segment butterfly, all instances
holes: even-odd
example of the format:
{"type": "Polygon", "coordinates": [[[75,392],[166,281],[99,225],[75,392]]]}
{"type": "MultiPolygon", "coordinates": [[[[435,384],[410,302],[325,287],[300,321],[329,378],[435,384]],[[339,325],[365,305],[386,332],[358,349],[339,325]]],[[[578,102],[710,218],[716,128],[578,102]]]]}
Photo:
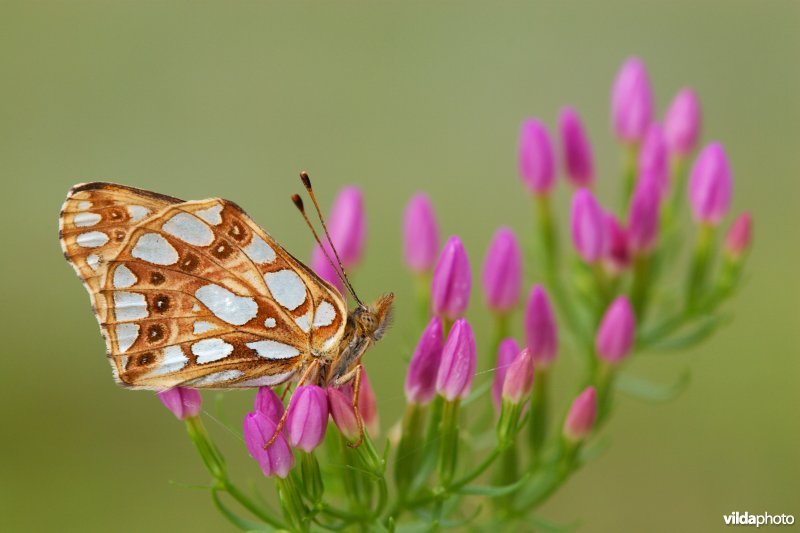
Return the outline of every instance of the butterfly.
{"type": "MultiPolygon", "coordinates": [[[[342,267],[338,272],[358,304],[351,313],[342,294],[283,248],[235,203],[217,198],[198,201],[186,201],[149,191],[101,181],[76,185],[68,193],[59,218],[59,236],[64,255],[88,289],[116,382],[131,389],[165,390],[174,387],[225,389],[275,386],[293,380],[325,386],[341,386],[354,380],[358,386],[363,353],[382,337],[391,319],[393,293],[384,294],[372,305],[364,305],[356,295],[342,267]]],[[[331,243],[307,174],[300,174],[331,243]]],[[[299,195],[292,197],[315,236],[320,241],[303,208],[299,195]]]]}

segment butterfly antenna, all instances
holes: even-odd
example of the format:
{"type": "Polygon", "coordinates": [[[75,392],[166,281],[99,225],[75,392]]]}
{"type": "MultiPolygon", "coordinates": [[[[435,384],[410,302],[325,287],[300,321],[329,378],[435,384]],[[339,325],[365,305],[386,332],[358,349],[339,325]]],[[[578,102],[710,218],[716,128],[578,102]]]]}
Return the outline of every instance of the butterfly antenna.
{"type": "Polygon", "coordinates": [[[313,203],[319,219],[323,228],[325,235],[338,263],[343,279],[349,290],[358,304],[363,307],[363,304],[356,294],[354,289],[348,277],[339,255],[330,236],[325,220],[313,190],[310,179],[306,171],[300,171],[300,177],[302,182],[313,203]]]}
{"type": "MultiPolygon", "coordinates": [[[[343,268],[341,272],[337,269],[336,265],[324,247],[313,225],[310,221],[306,213],[302,199],[298,194],[293,194],[292,199],[293,203],[300,212],[307,225],[311,231],[320,249],[328,261],[331,267],[336,273],[345,285],[356,301],[360,304],[362,303],[355,293],[346,276],[342,277],[343,268]]],[[[341,267],[341,263],[339,263],[340,269],[341,267]]]]}

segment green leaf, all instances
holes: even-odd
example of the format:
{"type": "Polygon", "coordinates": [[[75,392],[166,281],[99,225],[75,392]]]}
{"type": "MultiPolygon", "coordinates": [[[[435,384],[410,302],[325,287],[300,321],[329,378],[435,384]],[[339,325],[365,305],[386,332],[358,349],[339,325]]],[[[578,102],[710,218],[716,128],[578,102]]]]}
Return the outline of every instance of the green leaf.
{"type": "Polygon", "coordinates": [[[712,315],[701,320],[695,324],[684,329],[684,333],[679,333],[660,341],[654,343],[646,348],[656,351],[671,351],[685,349],[694,346],[707,339],[720,326],[730,321],[730,316],[712,315]]]}
{"type": "Polygon", "coordinates": [[[520,487],[526,483],[529,478],[529,474],[525,474],[518,480],[512,484],[501,486],[467,486],[460,488],[457,492],[464,495],[475,495],[484,496],[492,498],[507,495],[517,491],[520,487]]]}
{"type": "Polygon", "coordinates": [[[603,454],[610,446],[610,440],[607,438],[595,438],[580,448],[579,457],[580,464],[585,464],[593,460],[603,454]]]}
{"type": "Polygon", "coordinates": [[[249,532],[252,531],[275,531],[275,530],[266,525],[248,520],[241,517],[229,509],[222,501],[219,496],[220,490],[215,488],[211,490],[211,494],[214,504],[223,516],[229,520],[233,524],[241,530],[249,532]]]}
{"type": "Polygon", "coordinates": [[[653,402],[663,402],[673,400],[683,392],[687,387],[690,381],[690,371],[687,369],[682,372],[674,383],[666,384],[653,383],[646,379],[634,376],[627,373],[620,373],[615,382],[615,388],[628,395],[642,400],[653,402]]]}

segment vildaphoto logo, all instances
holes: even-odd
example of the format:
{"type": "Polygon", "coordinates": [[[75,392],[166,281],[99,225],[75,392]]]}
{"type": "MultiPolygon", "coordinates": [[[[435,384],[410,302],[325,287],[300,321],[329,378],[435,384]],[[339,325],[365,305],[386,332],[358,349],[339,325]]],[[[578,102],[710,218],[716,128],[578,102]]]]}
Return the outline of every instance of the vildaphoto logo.
{"type": "Polygon", "coordinates": [[[795,516],[787,514],[771,515],[768,513],[756,514],[752,514],[748,512],[741,513],[737,511],[727,515],[723,515],[725,525],[745,525],[758,527],[766,525],[793,525],[795,522],[795,516]]]}

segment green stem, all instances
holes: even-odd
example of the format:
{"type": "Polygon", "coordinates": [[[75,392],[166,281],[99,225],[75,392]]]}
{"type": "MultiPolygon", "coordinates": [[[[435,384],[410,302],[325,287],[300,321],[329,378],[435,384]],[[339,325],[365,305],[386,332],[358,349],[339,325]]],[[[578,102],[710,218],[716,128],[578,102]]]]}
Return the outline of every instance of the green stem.
{"type": "Polygon", "coordinates": [[[622,210],[626,211],[636,183],[637,175],[637,161],[639,149],[639,145],[634,143],[625,145],[623,155],[622,171],[623,177],[623,183],[622,210]]]}
{"type": "Polygon", "coordinates": [[[458,420],[460,403],[459,398],[452,401],[445,401],[442,416],[440,428],[440,441],[439,454],[437,468],[439,483],[441,487],[448,487],[452,480],[457,463],[458,449],[458,440],[459,424],[458,420]]]}
{"type": "Polygon", "coordinates": [[[431,302],[430,304],[431,292],[431,272],[422,272],[415,275],[415,289],[418,313],[420,324],[426,325],[430,316],[431,302]]]}
{"type": "Polygon", "coordinates": [[[544,443],[547,435],[548,420],[549,372],[548,368],[543,368],[535,374],[535,380],[531,398],[531,418],[529,424],[529,444],[531,452],[531,469],[536,468],[539,462],[544,443]]]}
{"type": "Polygon", "coordinates": [[[311,516],[303,503],[300,495],[290,476],[286,478],[276,478],[276,485],[284,513],[286,519],[299,531],[309,531],[309,524],[311,516]]]}
{"type": "Polygon", "coordinates": [[[544,267],[548,278],[558,271],[558,242],[557,231],[552,211],[551,199],[549,194],[535,195],[537,221],[537,225],[539,232],[539,240],[542,254],[544,258],[544,267]]]}
{"type": "Polygon", "coordinates": [[[651,283],[652,265],[652,256],[648,253],[641,253],[634,256],[633,261],[633,270],[631,290],[631,302],[639,324],[643,323],[649,297],[651,283]]]}
{"type": "Polygon", "coordinates": [[[286,528],[285,524],[265,511],[248,497],[239,489],[229,481],[222,482],[222,488],[237,502],[255,516],[270,525],[276,528],[286,528]]]}
{"type": "Polygon", "coordinates": [[[690,270],[690,275],[687,284],[687,294],[686,307],[691,310],[696,307],[706,287],[706,281],[711,261],[715,231],[715,227],[709,224],[703,223],[698,228],[697,240],[690,270]]]}

